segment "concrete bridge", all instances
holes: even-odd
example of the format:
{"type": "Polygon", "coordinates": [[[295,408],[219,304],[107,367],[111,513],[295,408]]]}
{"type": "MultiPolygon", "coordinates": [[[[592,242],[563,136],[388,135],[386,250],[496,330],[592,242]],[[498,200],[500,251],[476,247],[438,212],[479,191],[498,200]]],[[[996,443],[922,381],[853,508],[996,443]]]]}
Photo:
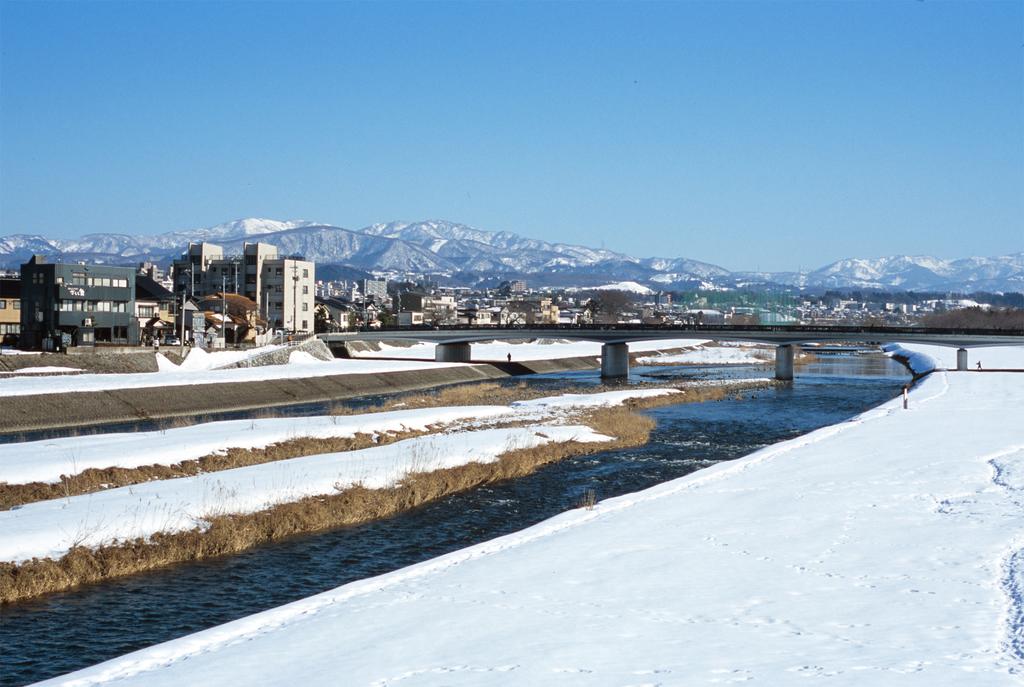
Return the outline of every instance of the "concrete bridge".
{"type": "Polygon", "coordinates": [[[988,330],[906,327],[776,325],[690,325],[674,326],[617,324],[580,326],[562,325],[528,325],[508,327],[439,326],[433,327],[389,328],[319,335],[328,345],[354,341],[412,340],[435,343],[435,360],[442,362],[471,362],[471,342],[482,341],[539,338],[592,341],[602,343],[601,360],[601,376],[607,378],[626,377],[629,370],[628,344],[632,342],[691,338],[719,341],[744,341],[776,345],[775,378],[781,380],[793,380],[794,344],[839,342],[877,344],[898,342],[923,343],[958,348],[957,370],[968,369],[968,348],[980,346],[1024,345],[1024,330],[988,330]]]}

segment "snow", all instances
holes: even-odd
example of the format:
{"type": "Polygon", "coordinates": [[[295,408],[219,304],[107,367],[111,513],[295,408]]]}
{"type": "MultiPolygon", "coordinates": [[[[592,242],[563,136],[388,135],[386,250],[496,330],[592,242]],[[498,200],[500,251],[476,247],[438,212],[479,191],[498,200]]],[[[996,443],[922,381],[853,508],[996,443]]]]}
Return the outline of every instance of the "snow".
{"type": "Polygon", "coordinates": [[[642,295],[650,295],[654,293],[651,289],[634,281],[623,281],[621,282],[613,283],[595,287],[594,290],[611,290],[631,292],[642,295]]]}
{"type": "Polygon", "coordinates": [[[562,411],[620,404],[630,399],[649,398],[677,392],[673,389],[632,389],[591,394],[570,394],[516,402],[511,405],[464,406],[398,410],[345,416],[317,416],[218,421],[157,431],[116,433],[49,439],[28,442],[0,444],[0,483],[59,482],[62,475],[72,476],[86,470],[112,467],[135,468],[145,465],[170,465],[235,448],[253,449],[303,437],[320,439],[350,437],[355,435],[424,430],[436,425],[498,419],[533,420],[550,419],[562,411]]]}
{"type": "Polygon", "coordinates": [[[619,405],[631,399],[651,398],[680,392],[675,389],[626,389],[624,390],[584,394],[561,394],[561,395],[514,402],[511,406],[516,409],[566,410],[571,409],[605,407],[619,405]]]}
{"type": "Polygon", "coordinates": [[[250,513],[311,496],[326,495],[357,484],[374,490],[396,484],[407,474],[455,467],[471,462],[492,462],[508,451],[565,441],[598,442],[612,440],[582,425],[547,426],[491,429],[449,434],[428,435],[368,449],[307,456],[175,479],[155,481],[68,498],[32,503],[0,513],[0,561],[22,562],[34,558],[58,558],[77,545],[93,547],[120,541],[146,538],[158,532],[178,532],[204,526],[208,520],[221,515],[250,513]]]}
{"type": "Polygon", "coordinates": [[[633,293],[640,295],[650,295],[655,294],[653,290],[635,281],[620,281],[622,282],[611,283],[594,287],[573,287],[565,289],[568,292],[591,291],[600,291],[604,290],[615,291],[621,291],[633,293]]]}
{"type": "Polygon", "coordinates": [[[0,380],[0,396],[82,392],[240,382],[266,381],[348,374],[367,374],[428,369],[458,365],[460,363],[436,363],[430,362],[339,359],[331,361],[302,362],[246,368],[189,370],[177,367],[169,367],[158,360],[160,371],[155,373],[93,374],[41,379],[15,378],[0,380]]]}
{"type": "MultiPolygon", "coordinates": [[[[217,369],[282,347],[268,346],[256,349],[210,353],[194,348],[179,367],[161,355],[157,354],[158,373],[94,374],[42,379],[14,378],[0,380],[0,396],[65,393],[238,382],[266,381],[348,374],[372,374],[457,366],[463,363],[439,363],[420,360],[370,360],[364,358],[389,357],[433,360],[434,344],[421,343],[410,347],[393,347],[381,343],[382,350],[357,353],[356,358],[321,361],[301,351],[291,352],[288,365],[270,365],[246,368],[217,369]]],[[[600,355],[601,344],[593,342],[559,342],[520,344],[493,343],[473,343],[473,359],[503,361],[511,351],[514,361],[551,359],[600,355]]],[[[630,343],[630,349],[636,351],[661,350],[703,344],[708,340],[683,339],[630,343]]]]}
{"type": "Polygon", "coordinates": [[[305,351],[294,351],[289,354],[289,364],[308,364],[320,362],[320,359],[305,351]]]}
{"type": "Polygon", "coordinates": [[[593,510],[575,509],[522,531],[114,659],[49,683],[74,685],[301,684],[312,687],[344,681],[354,685],[625,685],[654,684],[709,685],[751,680],[775,686],[814,684],[1001,685],[1021,683],[1024,521],[1024,374],[933,373],[911,391],[909,411],[896,399],[856,418],[634,494],[600,502],[593,510]]]}
{"type": "MultiPolygon", "coordinates": [[[[945,369],[956,370],[957,348],[924,344],[899,343],[882,346],[887,354],[906,357],[911,368],[916,373],[923,373],[935,369],[945,369]]],[[[968,349],[969,368],[973,370],[977,362],[982,362],[983,369],[1024,369],[1024,347],[1014,346],[991,346],[989,347],[976,347],[968,349]]]]}
{"type": "Polygon", "coordinates": [[[23,351],[19,349],[8,347],[0,347],[0,355],[6,356],[7,355],[41,355],[41,351],[23,351]]]}
{"type": "Polygon", "coordinates": [[[197,347],[192,349],[178,368],[183,371],[211,370],[228,366],[283,348],[283,345],[269,345],[256,348],[236,350],[227,350],[210,352],[197,347]]]}
{"type": "Polygon", "coordinates": [[[643,357],[638,359],[638,364],[763,364],[774,359],[774,353],[765,349],[761,349],[746,347],[701,347],[694,350],[677,354],[643,357]]]}
{"type": "Polygon", "coordinates": [[[58,366],[40,366],[36,367],[29,367],[11,371],[0,371],[0,375],[44,374],[67,373],[73,373],[82,372],[81,368],[66,367],[58,366]]]}
{"type": "MultiPolygon", "coordinates": [[[[512,354],[512,360],[517,362],[577,357],[600,357],[602,344],[598,342],[550,340],[541,339],[530,343],[486,342],[475,342],[471,344],[471,356],[473,361],[505,361],[508,354],[512,354]]],[[[382,357],[429,359],[434,358],[434,344],[421,342],[410,346],[403,347],[380,343],[380,351],[356,351],[351,355],[362,358],[382,357]]],[[[669,340],[630,342],[629,349],[633,352],[640,352],[692,347],[709,342],[705,339],[679,339],[669,340]]]]}

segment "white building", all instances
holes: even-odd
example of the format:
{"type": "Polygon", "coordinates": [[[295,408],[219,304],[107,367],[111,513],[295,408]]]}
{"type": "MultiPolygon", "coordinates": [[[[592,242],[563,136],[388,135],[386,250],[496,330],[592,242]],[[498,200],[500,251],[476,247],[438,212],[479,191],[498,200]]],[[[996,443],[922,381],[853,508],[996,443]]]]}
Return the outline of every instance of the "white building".
{"type": "Polygon", "coordinates": [[[263,292],[260,301],[262,314],[268,320],[270,328],[296,332],[312,332],[314,319],[315,267],[314,262],[293,258],[276,258],[262,260],[262,276],[259,281],[263,292]]]}
{"type": "Polygon", "coordinates": [[[372,279],[367,279],[363,281],[363,291],[364,297],[368,299],[373,298],[378,303],[385,303],[388,297],[387,286],[387,279],[382,279],[378,280],[372,279]]]}

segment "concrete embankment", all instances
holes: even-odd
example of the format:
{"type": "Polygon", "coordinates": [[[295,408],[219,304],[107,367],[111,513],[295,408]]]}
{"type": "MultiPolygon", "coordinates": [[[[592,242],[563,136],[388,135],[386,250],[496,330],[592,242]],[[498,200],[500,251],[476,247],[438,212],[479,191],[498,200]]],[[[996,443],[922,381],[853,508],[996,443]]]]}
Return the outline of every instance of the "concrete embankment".
{"type": "Polygon", "coordinates": [[[339,400],[361,396],[425,389],[438,386],[500,378],[515,375],[573,370],[592,369],[597,365],[594,357],[514,363],[479,363],[431,369],[367,374],[350,374],[258,382],[241,382],[56,394],[27,395],[0,401],[0,431],[6,433],[85,426],[247,410],[305,403],[339,400]]]}

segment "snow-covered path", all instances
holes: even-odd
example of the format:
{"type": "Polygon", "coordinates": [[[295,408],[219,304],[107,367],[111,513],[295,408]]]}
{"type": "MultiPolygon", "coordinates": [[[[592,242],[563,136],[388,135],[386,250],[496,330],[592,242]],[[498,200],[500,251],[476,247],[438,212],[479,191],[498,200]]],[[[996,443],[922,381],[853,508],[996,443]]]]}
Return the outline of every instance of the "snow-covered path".
{"type": "Polygon", "coordinates": [[[756,680],[769,685],[1020,685],[1022,636],[1021,571],[1015,567],[1024,538],[1024,374],[938,372],[913,389],[909,411],[897,399],[854,419],[641,492],[602,502],[593,510],[573,510],[526,530],[109,661],[53,683],[176,685],[184,684],[425,685],[701,685],[756,680]]]}

